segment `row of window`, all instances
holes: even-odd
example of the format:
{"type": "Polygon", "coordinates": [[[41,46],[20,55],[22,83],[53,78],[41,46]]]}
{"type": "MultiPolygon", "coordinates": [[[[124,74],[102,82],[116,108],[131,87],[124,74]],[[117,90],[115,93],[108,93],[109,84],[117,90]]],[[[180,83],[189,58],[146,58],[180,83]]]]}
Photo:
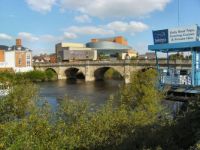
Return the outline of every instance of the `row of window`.
{"type": "MultiPolygon", "coordinates": [[[[28,55],[26,55],[26,66],[29,67],[31,66],[31,57],[28,53],[28,55]]],[[[22,63],[22,57],[20,56],[18,60],[18,64],[21,65],[22,63]]]]}

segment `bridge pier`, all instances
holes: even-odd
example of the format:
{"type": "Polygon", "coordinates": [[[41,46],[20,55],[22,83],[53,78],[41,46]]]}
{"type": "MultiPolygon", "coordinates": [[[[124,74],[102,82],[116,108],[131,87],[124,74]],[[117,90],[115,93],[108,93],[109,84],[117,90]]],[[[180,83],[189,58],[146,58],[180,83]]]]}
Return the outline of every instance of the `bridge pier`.
{"type": "Polygon", "coordinates": [[[92,68],[93,67],[89,67],[88,64],[85,68],[85,82],[88,82],[95,81],[94,72],[92,68]]]}
{"type": "Polygon", "coordinates": [[[124,79],[126,84],[129,84],[130,82],[130,76],[126,76],[128,77],[124,77],[126,78],[124,79]]]}
{"type": "Polygon", "coordinates": [[[65,72],[65,68],[59,66],[57,71],[59,72],[57,72],[58,76],[58,80],[62,80],[67,79],[65,72]]]}
{"type": "Polygon", "coordinates": [[[127,84],[131,82],[131,75],[130,64],[129,66],[128,64],[124,66],[124,79],[126,84],[127,84]]]}
{"type": "Polygon", "coordinates": [[[66,80],[68,78],[66,76],[58,75],[58,80],[66,80]]]}

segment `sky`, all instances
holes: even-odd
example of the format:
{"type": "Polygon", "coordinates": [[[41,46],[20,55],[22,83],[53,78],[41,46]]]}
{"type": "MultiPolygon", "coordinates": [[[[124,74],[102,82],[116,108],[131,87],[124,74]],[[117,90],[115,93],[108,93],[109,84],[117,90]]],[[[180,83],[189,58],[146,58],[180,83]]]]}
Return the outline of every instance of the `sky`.
{"type": "Polygon", "coordinates": [[[142,54],[148,51],[148,45],[153,44],[152,30],[164,29],[178,26],[178,21],[180,26],[186,26],[196,24],[200,24],[200,17],[199,13],[200,9],[200,0],[179,0],[179,8],[178,5],[178,0],[0,0],[0,45],[6,45],[11,46],[15,44],[15,39],[20,37],[23,41],[23,46],[30,48],[33,52],[33,54],[48,53],[55,53],[55,44],[61,42],[76,42],[85,43],[89,42],[91,38],[101,38],[119,36],[124,36],[128,41],[130,46],[141,54],[142,54]],[[178,15],[178,7],[179,9],[179,18],[178,15]]]}

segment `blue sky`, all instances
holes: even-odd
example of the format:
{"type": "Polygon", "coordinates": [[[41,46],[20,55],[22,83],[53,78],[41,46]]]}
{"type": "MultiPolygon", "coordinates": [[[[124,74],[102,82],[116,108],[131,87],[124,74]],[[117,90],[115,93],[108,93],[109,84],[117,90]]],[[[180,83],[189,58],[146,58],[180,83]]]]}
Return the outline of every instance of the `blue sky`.
{"type": "MultiPolygon", "coordinates": [[[[153,43],[152,30],[174,27],[178,25],[178,0],[91,0],[15,0],[0,0],[0,45],[6,45],[10,46],[15,44],[15,39],[19,37],[23,39],[23,45],[33,50],[33,54],[46,53],[53,53],[55,48],[55,44],[62,41],[65,42],[77,42],[86,43],[92,38],[111,37],[121,35],[125,37],[128,41],[130,46],[131,46],[141,54],[147,52],[147,45],[153,43]]],[[[200,7],[200,0],[180,0],[180,26],[185,26],[195,24],[200,24],[200,19],[199,15],[200,7]]]]}

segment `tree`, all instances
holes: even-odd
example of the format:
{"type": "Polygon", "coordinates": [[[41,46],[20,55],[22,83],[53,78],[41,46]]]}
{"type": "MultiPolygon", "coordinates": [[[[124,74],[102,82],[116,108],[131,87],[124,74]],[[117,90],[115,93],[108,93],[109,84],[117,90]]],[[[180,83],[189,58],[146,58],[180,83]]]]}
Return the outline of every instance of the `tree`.
{"type": "Polygon", "coordinates": [[[170,60],[183,60],[184,59],[184,55],[179,53],[175,54],[171,54],[169,57],[170,60]]]}
{"type": "Polygon", "coordinates": [[[157,88],[157,74],[155,70],[151,69],[144,71],[140,71],[133,74],[130,85],[123,87],[119,94],[110,98],[105,105],[98,107],[94,106],[90,106],[88,102],[72,100],[67,98],[60,103],[56,112],[53,112],[48,106],[48,102],[42,101],[38,101],[36,89],[32,83],[25,82],[24,84],[16,85],[16,89],[7,97],[0,101],[0,149],[81,149],[129,149],[160,149],[164,147],[162,141],[167,138],[161,138],[165,130],[161,130],[168,127],[162,120],[162,107],[161,105],[162,93],[160,94],[157,88]],[[92,107],[96,110],[91,112],[91,107],[92,107]]]}

